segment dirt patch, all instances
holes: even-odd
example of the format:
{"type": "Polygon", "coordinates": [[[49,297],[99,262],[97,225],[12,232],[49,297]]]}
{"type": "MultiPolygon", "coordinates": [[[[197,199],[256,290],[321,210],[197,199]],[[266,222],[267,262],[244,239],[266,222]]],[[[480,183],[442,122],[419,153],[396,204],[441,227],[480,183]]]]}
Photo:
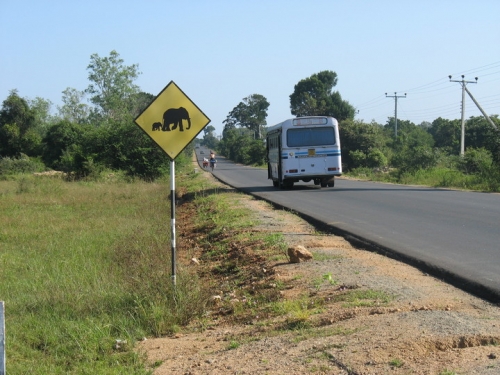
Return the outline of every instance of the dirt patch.
{"type": "MultiPolygon", "coordinates": [[[[221,288],[215,288],[213,307],[203,322],[197,322],[174,336],[144,340],[138,344],[138,349],[146,353],[155,375],[170,374],[389,374],[500,374],[500,312],[498,307],[466,293],[412,267],[380,255],[355,248],[343,238],[316,231],[314,227],[291,213],[274,209],[267,203],[239,194],[233,203],[251,208],[259,224],[249,229],[246,240],[234,240],[228,257],[239,256],[246,275],[239,289],[228,290],[223,287],[231,276],[210,274],[212,278],[219,278],[221,288]],[[286,245],[302,245],[314,254],[314,260],[292,265],[279,256],[272,260],[262,254],[262,242],[249,240],[254,233],[282,233],[286,245]],[[265,294],[268,304],[261,310],[245,299],[252,292],[265,294]],[[269,312],[269,306],[282,307],[294,304],[311,305],[292,308],[286,313],[269,312]]],[[[193,215],[188,204],[182,204],[177,211],[180,222],[193,215]]],[[[179,238],[191,244],[197,240],[191,237],[189,225],[180,229],[179,238]]],[[[201,273],[214,268],[202,263],[199,267],[201,273]]]]}

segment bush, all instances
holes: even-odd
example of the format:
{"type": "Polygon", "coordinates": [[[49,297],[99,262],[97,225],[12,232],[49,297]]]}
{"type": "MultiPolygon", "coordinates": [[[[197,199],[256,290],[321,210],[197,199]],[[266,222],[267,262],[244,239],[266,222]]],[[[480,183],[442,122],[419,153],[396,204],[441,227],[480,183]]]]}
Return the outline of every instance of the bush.
{"type": "Polygon", "coordinates": [[[43,163],[36,159],[31,159],[27,156],[21,153],[21,156],[17,158],[12,158],[8,157],[0,158],[0,175],[8,175],[28,173],[40,172],[46,169],[43,163]]]}
{"type": "Polygon", "coordinates": [[[354,169],[366,166],[366,155],[363,151],[359,150],[352,150],[354,151],[349,151],[349,156],[351,160],[351,164],[350,169],[354,169]]]}
{"type": "Polygon", "coordinates": [[[414,148],[406,147],[396,154],[393,158],[393,162],[394,166],[398,168],[400,176],[408,172],[411,173],[415,172],[421,169],[425,169],[435,167],[438,161],[438,153],[434,152],[430,147],[423,146],[419,146],[414,148]]]}
{"type": "Polygon", "coordinates": [[[366,158],[366,163],[368,167],[373,168],[378,168],[385,167],[388,165],[388,161],[386,156],[378,149],[371,149],[366,158]]]}
{"type": "Polygon", "coordinates": [[[493,160],[492,155],[489,151],[484,148],[468,148],[465,153],[463,158],[461,158],[458,164],[459,170],[467,174],[476,174],[489,173],[493,164],[493,160]]]}

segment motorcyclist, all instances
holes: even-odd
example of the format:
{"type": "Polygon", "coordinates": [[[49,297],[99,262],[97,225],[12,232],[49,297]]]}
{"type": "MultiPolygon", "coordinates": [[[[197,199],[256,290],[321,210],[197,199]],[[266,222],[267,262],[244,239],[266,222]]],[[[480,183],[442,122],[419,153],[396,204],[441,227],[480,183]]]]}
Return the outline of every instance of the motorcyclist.
{"type": "Polygon", "coordinates": [[[215,168],[216,164],[215,153],[212,151],[210,151],[210,158],[209,160],[211,169],[213,170],[215,168]]]}

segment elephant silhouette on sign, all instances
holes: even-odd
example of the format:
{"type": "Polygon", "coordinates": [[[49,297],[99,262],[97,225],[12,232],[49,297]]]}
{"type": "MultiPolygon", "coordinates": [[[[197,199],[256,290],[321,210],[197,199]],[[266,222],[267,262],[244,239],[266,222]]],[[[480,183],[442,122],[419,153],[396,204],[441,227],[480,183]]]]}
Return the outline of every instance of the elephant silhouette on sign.
{"type": "Polygon", "coordinates": [[[183,120],[187,120],[187,126],[186,130],[190,129],[191,121],[188,112],[185,108],[182,107],[178,108],[171,108],[166,110],[163,115],[163,126],[162,131],[168,131],[176,129],[178,125],[180,131],[184,131],[183,120]],[[169,127],[173,124],[172,128],[169,127]]]}
{"type": "Polygon", "coordinates": [[[152,127],[152,131],[160,131],[162,127],[162,124],[160,122],[157,122],[153,123],[152,127]]]}

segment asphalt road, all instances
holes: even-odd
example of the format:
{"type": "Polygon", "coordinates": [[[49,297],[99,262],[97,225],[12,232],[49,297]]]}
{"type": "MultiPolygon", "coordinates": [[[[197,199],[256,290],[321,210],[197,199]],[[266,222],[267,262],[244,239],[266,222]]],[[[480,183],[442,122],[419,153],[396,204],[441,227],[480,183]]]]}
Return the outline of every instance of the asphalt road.
{"type": "MultiPolygon", "coordinates": [[[[500,303],[500,194],[483,193],[349,180],[340,178],[336,180],[336,186],[332,188],[320,188],[312,183],[296,183],[292,190],[281,190],[273,187],[266,170],[236,164],[217,155],[217,166],[213,175],[232,187],[295,211],[307,218],[327,226],[334,231],[377,251],[381,251],[410,263],[467,291],[496,303],[500,303]]],[[[210,151],[202,148],[195,151],[200,161],[210,151]]]]}

